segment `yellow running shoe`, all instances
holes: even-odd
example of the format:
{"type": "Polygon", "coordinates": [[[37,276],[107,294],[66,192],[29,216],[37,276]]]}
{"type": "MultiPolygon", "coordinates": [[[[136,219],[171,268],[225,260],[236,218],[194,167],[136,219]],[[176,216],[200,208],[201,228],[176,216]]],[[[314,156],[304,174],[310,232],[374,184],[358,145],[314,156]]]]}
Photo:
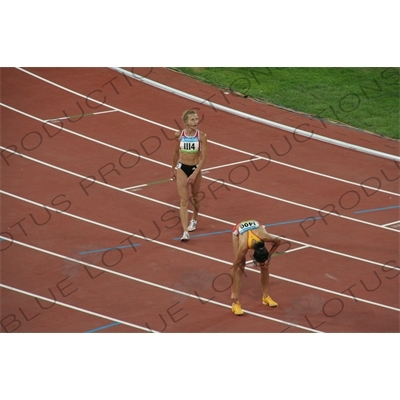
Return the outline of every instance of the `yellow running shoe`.
{"type": "Polygon", "coordinates": [[[267,305],[271,307],[276,307],[278,306],[278,302],[277,304],[276,302],[272,300],[270,296],[266,296],[268,297],[262,297],[262,301],[263,305],[267,305]]]}
{"type": "Polygon", "coordinates": [[[243,309],[242,311],[240,303],[234,303],[232,306],[232,311],[235,315],[239,316],[244,314],[243,309]]]}

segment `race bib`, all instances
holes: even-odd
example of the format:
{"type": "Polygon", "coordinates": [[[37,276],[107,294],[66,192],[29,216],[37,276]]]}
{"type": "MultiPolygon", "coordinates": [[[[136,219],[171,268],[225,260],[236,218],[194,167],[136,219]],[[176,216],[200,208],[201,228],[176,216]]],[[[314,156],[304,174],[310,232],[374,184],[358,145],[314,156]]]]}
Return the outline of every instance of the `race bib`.
{"type": "Polygon", "coordinates": [[[195,153],[199,152],[200,146],[200,142],[198,137],[192,137],[194,138],[184,136],[181,138],[180,145],[180,149],[182,152],[189,153],[195,153]]]}
{"type": "Polygon", "coordinates": [[[244,221],[239,224],[237,229],[238,229],[239,234],[241,234],[247,231],[255,229],[260,227],[260,225],[257,221],[253,220],[246,220],[248,221],[244,221]]]}

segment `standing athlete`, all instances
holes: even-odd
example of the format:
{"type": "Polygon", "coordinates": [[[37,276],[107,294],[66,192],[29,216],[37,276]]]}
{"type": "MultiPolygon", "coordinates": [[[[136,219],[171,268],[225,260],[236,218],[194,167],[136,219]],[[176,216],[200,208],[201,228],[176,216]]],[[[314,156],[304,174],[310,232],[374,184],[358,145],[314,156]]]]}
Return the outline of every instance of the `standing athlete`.
{"type": "Polygon", "coordinates": [[[183,232],[181,240],[186,242],[190,239],[189,232],[194,231],[197,226],[197,220],[199,209],[200,196],[199,196],[201,180],[202,176],[201,171],[206,159],[207,143],[207,135],[198,130],[199,119],[195,110],[188,110],[183,113],[182,118],[185,125],[185,129],[175,133],[175,147],[172,162],[172,171],[171,176],[177,183],[178,192],[180,199],[180,215],[183,232]],[[191,189],[191,200],[193,207],[193,215],[189,225],[188,220],[188,210],[189,186],[191,189]]]}

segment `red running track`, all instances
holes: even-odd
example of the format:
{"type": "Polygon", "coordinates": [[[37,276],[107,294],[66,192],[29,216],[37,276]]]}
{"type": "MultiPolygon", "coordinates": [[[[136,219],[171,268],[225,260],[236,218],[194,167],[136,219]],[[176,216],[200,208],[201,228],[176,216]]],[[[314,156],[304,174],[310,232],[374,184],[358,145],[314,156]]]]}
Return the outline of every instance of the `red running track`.
{"type": "Polygon", "coordinates": [[[134,69],[136,73],[154,81],[202,98],[205,102],[197,103],[106,68],[3,68],[1,108],[2,124],[1,147],[1,332],[213,332],[399,332],[399,162],[291,134],[214,108],[212,102],[293,127],[308,126],[320,135],[398,156],[398,141],[321,121],[227,93],[167,69],[134,69]],[[174,183],[169,180],[173,131],[178,128],[182,111],[195,106],[201,118],[201,129],[208,134],[209,152],[202,184],[203,197],[198,228],[188,243],[181,243],[177,190],[174,183]],[[232,261],[231,226],[244,218],[258,218],[273,233],[288,239],[271,264],[271,295],[280,305],[275,310],[260,305],[261,288],[259,272],[249,265],[242,287],[243,317],[237,318],[230,312],[229,268],[232,261]]]}

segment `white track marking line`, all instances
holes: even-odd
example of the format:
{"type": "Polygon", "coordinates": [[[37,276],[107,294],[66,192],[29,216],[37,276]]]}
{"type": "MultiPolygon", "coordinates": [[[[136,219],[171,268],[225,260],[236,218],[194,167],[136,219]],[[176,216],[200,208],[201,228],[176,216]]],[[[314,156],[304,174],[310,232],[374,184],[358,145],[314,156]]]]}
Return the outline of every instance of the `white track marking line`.
{"type": "MultiPolygon", "coordinates": [[[[180,207],[175,205],[132,192],[128,190],[119,188],[105,183],[101,181],[89,179],[96,184],[127,194],[152,202],[159,204],[179,210],[180,207]]],[[[78,177],[82,179],[88,179],[88,177],[53,165],[34,158],[21,153],[12,151],[0,145],[0,149],[4,150],[14,154],[20,157],[56,170],[74,176],[78,177]]],[[[228,221],[200,213],[199,212],[199,216],[223,223],[228,224],[233,226],[234,224],[228,221]]],[[[191,210],[189,212],[193,213],[191,210]]]]}
{"type": "MultiPolygon", "coordinates": [[[[342,256],[370,263],[377,265],[382,266],[382,264],[363,259],[358,257],[349,255],[344,253],[337,252],[333,250],[328,249],[291,239],[285,237],[284,239],[290,242],[296,243],[323,251],[342,256]]],[[[153,202],[177,209],[180,207],[175,205],[163,202],[132,192],[121,189],[99,181],[95,180],[94,183],[107,187],[113,190],[116,190],[125,193],[153,202]]],[[[68,174],[82,178],[87,178],[82,175],[60,168],[25,155],[15,152],[17,154],[22,157],[46,166],[60,171],[68,174]]],[[[206,214],[199,213],[200,216],[210,219],[227,224],[231,227],[235,225],[233,222],[227,221],[210,216],[206,214]]],[[[9,193],[2,190],[0,192],[18,198],[18,196],[9,193]]],[[[31,202],[33,201],[22,198],[21,199],[25,201],[31,202]]],[[[38,203],[33,202],[35,205],[44,206],[38,203]]],[[[393,267],[386,267],[388,268],[397,269],[399,268],[393,267]]],[[[58,209],[53,209],[57,212],[61,213],[58,209]]],[[[397,233],[398,233],[398,230],[390,229],[397,233]]],[[[1,145],[0,149],[4,149],[1,145]]]]}
{"type": "Polygon", "coordinates": [[[0,282],[0,287],[12,291],[20,293],[24,295],[32,297],[46,301],[67,308],[87,314],[101,318],[107,320],[120,323],[120,324],[128,326],[149,332],[156,333],[160,333],[150,329],[128,322],[121,320],[95,312],[68,304],[60,301],[48,298],[20,289],[6,285],[0,282]]]}
{"type": "MultiPolygon", "coordinates": [[[[398,232],[398,230],[361,220],[351,217],[326,211],[313,207],[274,196],[235,185],[227,182],[223,182],[224,185],[232,187],[238,190],[244,191],[293,205],[315,211],[324,213],[334,217],[346,219],[351,221],[376,227],[382,229],[394,231],[398,232]]],[[[68,129],[49,123],[48,124],[50,125],[79,137],[113,149],[121,152],[125,154],[129,154],[160,165],[170,168],[172,166],[143,156],[139,156],[136,154],[123,149],[109,144],[96,139],[91,138],[68,129]]],[[[44,120],[21,111],[9,106],[0,103],[3,106],[28,117],[41,122],[45,122],[44,120]]],[[[218,180],[213,179],[203,175],[203,179],[209,180],[214,182],[218,182],[218,180]]]]}
{"type": "MultiPolygon", "coordinates": [[[[85,116],[92,116],[109,113],[117,112],[119,110],[108,110],[106,111],[96,112],[88,114],[83,115],[85,116]]],[[[74,118],[74,116],[66,116],[68,117],[63,117],[51,118],[44,120],[47,122],[52,122],[59,121],[61,120],[74,118]]]]}
{"type": "MultiPolygon", "coordinates": [[[[376,306],[381,307],[395,311],[400,312],[400,308],[384,305],[380,303],[375,302],[364,299],[357,298],[353,296],[340,293],[327,289],[323,289],[313,285],[309,284],[305,284],[303,285],[312,289],[323,291],[327,293],[334,294],[334,295],[343,297],[368,304],[376,306]]],[[[256,269],[248,267],[245,268],[247,269],[257,273],[260,273],[260,271],[256,269]]],[[[288,282],[292,282],[292,280],[288,278],[282,277],[280,277],[280,279],[288,282]]],[[[270,276],[274,276],[272,275],[270,274],[270,276]]]]}
{"type": "MultiPolygon", "coordinates": [[[[167,126],[145,118],[140,116],[112,106],[104,103],[95,99],[89,98],[89,101],[99,104],[103,106],[130,116],[157,126],[162,127],[166,129],[173,129],[167,126]]],[[[18,67],[16,69],[20,70],[20,71],[32,76],[49,84],[63,90],[73,94],[82,98],[88,99],[87,94],[86,96],[82,94],[55,83],[31,72],[18,67]]]]}
{"type": "MultiPolygon", "coordinates": [[[[59,210],[13,194],[0,190],[0,192],[6,195],[31,204],[36,206],[43,207],[54,212],[82,221],[98,226],[143,240],[180,251],[194,255],[231,266],[233,264],[227,261],[200,253],[175,246],[156,240],[147,238],[143,236],[104,224],[91,220],[66,212],[62,212],[59,210]]],[[[374,303],[360,298],[357,298],[315,286],[276,275],[270,274],[270,276],[280,280],[284,280],[291,283],[302,286],[310,287],[324,292],[333,293],[338,296],[349,298],[386,308],[400,311],[400,309],[378,303],[374,303]]],[[[357,259],[372,264],[382,266],[382,264],[368,260],[364,260],[360,258],[346,255],[345,254],[327,250],[328,252],[345,256],[353,259],[357,259]]],[[[286,240],[301,244],[306,246],[307,244],[285,238],[286,240]]],[[[1,238],[10,242],[16,241],[3,236],[1,238]]],[[[400,268],[387,266],[386,268],[400,270],[400,268]]],[[[312,245],[308,245],[311,248],[323,249],[312,245]]],[[[256,270],[249,269],[255,272],[260,272],[256,270]]],[[[86,263],[80,262],[86,265],[86,263]]]]}
{"type": "Polygon", "coordinates": [[[193,101],[210,107],[215,110],[216,109],[238,116],[242,118],[256,122],[295,134],[316,140],[326,143],[335,145],[340,147],[391,160],[400,161],[400,157],[378,151],[338,140],[323,136],[286,125],[250,114],[212,102],[207,99],[204,99],[184,92],[133,73],[118,67],[115,67],[110,69],[112,69],[122,74],[130,77],[140,82],[157,88],[167,92],[193,101]]]}
{"type": "MultiPolygon", "coordinates": [[[[104,268],[59,254],[14,240],[13,241],[9,238],[3,237],[2,238],[24,247],[66,260],[108,273],[143,284],[167,291],[182,295],[190,298],[199,300],[203,303],[210,303],[222,307],[231,309],[231,305],[229,305],[222,303],[196,295],[185,292],[145,280],[104,268]]],[[[269,320],[313,332],[321,332],[303,326],[294,324],[283,320],[281,320],[246,310],[247,313],[260,318],[269,320]]],[[[108,318],[111,320],[118,322],[119,320],[108,318]]]]}
{"type": "MultiPolygon", "coordinates": [[[[330,179],[354,186],[361,187],[366,189],[377,190],[377,188],[365,185],[340,178],[335,177],[325,174],[309,170],[289,164],[274,160],[270,158],[266,157],[262,157],[261,155],[255,154],[235,148],[222,144],[208,140],[208,142],[221,147],[253,157],[257,156],[260,159],[283,166],[297,170],[303,172],[308,173],[319,176],[325,178],[330,179]]],[[[400,197],[400,193],[387,191],[382,189],[378,189],[379,192],[385,193],[396,196],[400,197]]]]}
{"type": "MultiPolygon", "coordinates": [[[[139,156],[135,153],[133,153],[127,150],[114,146],[93,138],[84,135],[52,123],[19,110],[0,102],[0,106],[2,106],[27,117],[40,122],[59,129],[63,131],[71,134],[81,138],[101,145],[127,154],[132,155],[145,160],[164,166],[167,166],[167,164],[151,159],[141,155],[139,156]]],[[[171,168],[170,164],[168,167],[171,168]]]]}
{"type": "MultiPolygon", "coordinates": [[[[306,248],[310,248],[312,246],[306,245],[290,250],[286,251],[283,253],[279,254],[279,255],[288,253],[293,252],[298,250],[302,250],[306,248]]],[[[371,301],[363,299],[362,302],[376,306],[381,306],[381,303],[378,303],[371,301]]],[[[309,284],[303,284],[311,289],[320,290],[320,288],[316,286],[309,284]]],[[[400,312],[400,309],[398,308],[393,307],[389,306],[385,306],[385,308],[400,312]]],[[[257,269],[249,267],[246,267],[246,269],[250,270],[257,273],[261,272],[257,269]]],[[[336,295],[337,293],[333,291],[327,289],[323,289],[323,291],[336,295]]],[[[346,295],[344,297],[358,301],[359,299],[352,296],[346,295]]],[[[285,281],[292,282],[292,280],[288,278],[281,277],[279,278],[285,281]]],[[[338,281],[338,279],[328,274],[324,274],[328,277],[337,281],[338,281]]],[[[246,262],[246,264],[250,264],[254,262],[251,260],[246,262]]],[[[270,276],[275,276],[271,274],[270,274],[270,276]]],[[[397,269],[399,268],[395,268],[393,269],[397,269]]]]}
{"type": "Polygon", "coordinates": [[[337,278],[329,274],[325,273],[324,275],[330,279],[337,281],[339,281],[337,278]]]}
{"type": "MultiPolygon", "coordinates": [[[[183,248],[178,247],[173,245],[156,240],[121,229],[117,228],[95,221],[73,214],[69,213],[65,211],[61,211],[57,209],[25,198],[5,191],[0,188],[0,193],[5,195],[31,204],[54,212],[60,214],[79,220],[85,222],[110,230],[137,238],[145,241],[157,244],[170,248],[191,254],[197,255],[201,257],[206,258],[213,261],[222,262],[226,264],[231,265],[231,263],[218,259],[214,257],[199,253],[183,248]]],[[[381,265],[380,262],[376,264],[381,265]]]]}
{"type": "Polygon", "coordinates": [[[158,184],[165,183],[171,181],[173,181],[172,178],[168,178],[170,179],[166,179],[153,182],[142,184],[130,187],[124,188],[123,187],[123,191],[130,191],[130,190],[144,187],[148,186],[152,186],[158,184]]]}
{"type": "MultiPolygon", "coordinates": [[[[240,190],[250,193],[265,197],[285,203],[318,212],[319,214],[322,213],[332,216],[367,225],[379,228],[398,232],[398,230],[385,226],[380,225],[370,222],[358,219],[344,215],[326,211],[323,209],[319,209],[315,207],[309,206],[299,203],[270,195],[250,189],[232,184],[224,181],[224,185],[240,190]]],[[[214,182],[219,181],[208,177],[203,177],[203,179],[209,180],[214,182]]],[[[313,218],[311,215],[309,218],[313,218]]]]}
{"type": "MultiPolygon", "coordinates": [[[[308,173],[339,181],[356,186],[360,186],[360,184],[317,172],[298,167],[288,164],[270,159],[265,157],[264,159],[277,164],[302,171],[308,173]]],[[[177,129],[156,122],[139,116],[130,112],[114,107],[110,105],[104,104],[97,100],[91,99],[89,100],[96,103],[120,112],[127,115],[141,120],[146,122],[172,131],[176,131],[177,129]]],[[[71,93],[78,96],[86,99],[87,96],[62,86],[26,70],[22,68],[16,68],[20,71],[32,76],[49,84],[71,93]]],[[[215,142],[211,140],[208,140],[209,143],[229,149],[234,151],[253,156],[253,157],[258,155],[247,152],[222,144],[215,142]]],[[[367,186],[362,186],[368,189],[376,190],[376,188],[367,186]]],[[[386,192],[398,196],[400,196],[400,194],[396,193],[386,192]]],[[[382,190],[383,193],[387,191],[382,190]]]]}
{"type": "MultiPolygon", "coordinates": [[[[235,165],[246,163],[254,161],[261,160],[261,158],[256,158],[253,160],[245,160],[232,163],[218,166],[202,169],[201,173],[207,173],[211,170],[222,168],[230,166],[235,165]]],[[[147,183],[143,184],[137,185],[130,187],[129,187],[122,189],[128,191],[130,190],[139,188],[149,186],[154,183],[147,183]]],[[[159,182],[165,182],[169,180],[167,180],[162,180],[159,182]]],[[[173,179],[169,179],[170,181],[173,179]]]]}
{"type": "Polygon", "coordinates": [[[207,171],[223,168],[235,165],[242,164],[255,161],[262,160],[264,159],[260,157],[257,157],[253,159],[249,159],[241,161],[231,163],[217,166],[206,168],[202,169],[202,172],[207,171]]]}
{"type": "MultiPolygon", "coordinates": [[[[136,116],[134,117],[144,120],[146,119],[136,116]]],[[[334,179],[338,179],[336,178],[332,178],[334,177],[326,176],[329,178],[334,179]]],[[[351,182],[349,183],[354,184],[358,186],[359,185],[351,182]]],[[[53,84],[55,83],[53,83],[49,81],[48,81],[49,83],[53,84]]],[[[157,124],[157,125],[162,126],[161,124],[157,124]]],[[[55,126],[58,128],[59,128],[59,126],[55,126]]],[[[375,189],[377,188],[373,188],[371,189],[375,189]]],[[[155,162],[154,160],[151,161],[155,162]]],[[[114,109],[116,110],[115,107],[114,109]]],[[[42,79],[41,77],[40,79],[42,79]]],[[[64,87],[63,89],[65,89],[64,87]]],[[[82,97],[84,97],[83,95],[82,97]]],[[[120,111],[122,111],[121,109],[120,111]]],[[[152,121],[151,123],[153,123],[152,121]]],[[[171,127],[170,129],[172,129],[171,127]]],[[[251,154],[250,152],[249,154],[251,154]]],[[[311,173],[313,173],[312,171],[311,173]]],[[[339,178],[338,180],[340,180],[339,178]]],[[[299,241],[298,243],[300,243],[299,241]]]]}
{"type": "Polygon", "coordinates": [[[282,253],[285,254],[290,253],[296,251],[305,249],[310,247],[309,245],[305,245],[294,249],[288,250],[282,253]]]}
{"type": "Polygon", "coordinates": [[[399,221],[396,221],[381,225],[385,227],[393,225],[398,224],[400,223],[400,219],[399,221]]]}
{"type": "MultiPolygon", "coordinates": [[[[285,251],[280,253],[281,252],[277,252],[273,255],[271,256],[274,257],[276,253],[276,257],[277,256],[290,253],[296,251],[305,249],[311,247],[308,245],[304,245],[306,246],[301,246],[297,248],[285,251]]],[[[244,264],[248,265],[246,264],[250,265],[253,264],[253,260],[249,260],[244,264]]]]}

